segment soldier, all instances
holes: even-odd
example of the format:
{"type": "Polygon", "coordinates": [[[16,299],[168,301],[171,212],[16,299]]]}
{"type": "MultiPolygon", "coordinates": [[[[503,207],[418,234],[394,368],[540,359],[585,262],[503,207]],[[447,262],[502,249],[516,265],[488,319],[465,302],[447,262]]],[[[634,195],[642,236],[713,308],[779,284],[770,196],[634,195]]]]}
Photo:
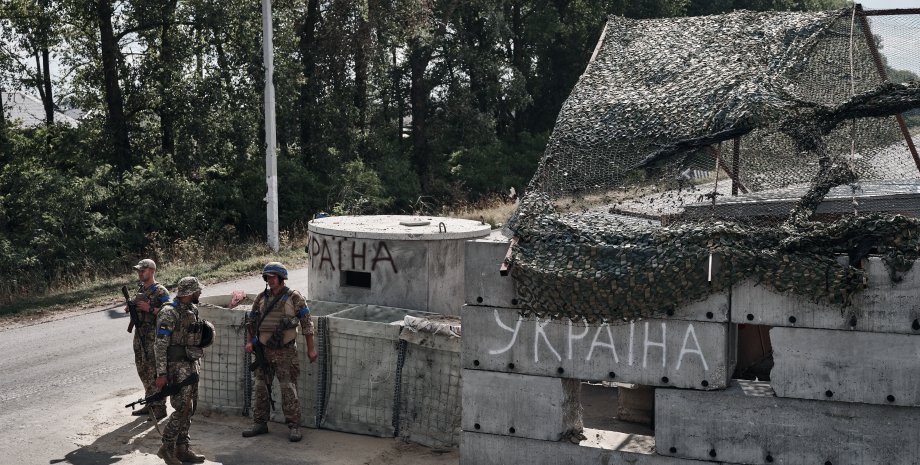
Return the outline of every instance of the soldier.
{"type": "Polygon", "coordinates": [[[269,416],[270,383],[276,375],[281,387],[282,407],[289,430],[288,439],[292,442],[300,441],[302,436],[299,430],[301,412],[297,392],[297,382],[299,375],[299,362],[296,346],[297,325],[299,325],[306,341],[309,360],[312,364],[317,357],[314,341],[313,326],[305,299],[300,293],[285,286],[284,282],[288,277],[288,270],[280,262],[269,262],[263,269],[262,275],[268,288],[257,296],[248,319],[250,341],[246,343],[245,350],[250,353],[256,351],[258,358],[264,353],[264,361],[269,369],[257,368],[255,374],[256,381],[253,396],[253,424],[251,428],[242,432],[243,438],[268,433],[267,423],[269,416]]]}
{"type": "MultiPolygon", "coordinates": [[[[145,390],[145,397],[158,392],[155,385],[156,371],[154,350],[155,330],[157,315],[162,306],[169,301],[169,293],[165,287],[155,281],[156,263],[150,259],[142,259],[134,268],[137,272],[139,287],[134,299],[137,305],[139,323],[134,332],[133,347],[134,351],[136,368],[145,390]]],[[[152,411],[157,421],[166,416],[166,407],[164,401],[158,401],[144,406],[144,407],[131,413],[136,416],[148,415],[152,411]]]]}
{"type": "MultiPolygon", "coordinates": [[[[203,288],[195,277],[184,277],[179,282],[175,301],[162,308],[157,319],[157,325],[155,349],[156,361],[156,387],[161,390],[169,383],[178,384],[199,372],[199,360],[203,354],[203,348],[210,344],[213,334],[213,326],[198,317],[197,302],[203,288]]],[[[177,394],[170,397],[171,405],[176,409],[170,416],[164,429],[162,437],[163,444],[156,454],[169,465],[179,465],[183,462],[203,463],[205,456],[196,453],[189,448],[189,431],[198,393],[197,383],[181,387],[177,394]]]]}

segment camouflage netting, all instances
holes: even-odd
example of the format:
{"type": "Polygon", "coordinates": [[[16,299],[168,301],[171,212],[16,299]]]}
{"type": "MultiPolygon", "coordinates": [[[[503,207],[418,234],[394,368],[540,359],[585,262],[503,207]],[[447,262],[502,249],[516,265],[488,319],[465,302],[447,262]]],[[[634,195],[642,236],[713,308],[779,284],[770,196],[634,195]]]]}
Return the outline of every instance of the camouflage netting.
{"type": "Polygon", "coordinates": [[[895,280],[920,254],[920,172],[895,115],[907,114],[906,130],[919,131],[908,123],[920,115],[920,85],[915,74],[899,72],[906,82],[889,83],[879,68],[896,61],[884,53],[887,48],[913,51],[906,63],[920,63],[920,15],[900,15],[896,27],[903,42],[883,38],[877,57],[867,38],[886,23],[848,10],[815,13],[739,12],[716,16],[636,21],[611,16],[592,60],[561,111],[540,166],[508,227],[519,237],[511,258],[512,272],[524,312],[543,316],[585,318],[592,321],[660,315],[751,277],[773,288],[844,306],[867,282],[858,262],[868,254],[883,254],[895,280]]]}

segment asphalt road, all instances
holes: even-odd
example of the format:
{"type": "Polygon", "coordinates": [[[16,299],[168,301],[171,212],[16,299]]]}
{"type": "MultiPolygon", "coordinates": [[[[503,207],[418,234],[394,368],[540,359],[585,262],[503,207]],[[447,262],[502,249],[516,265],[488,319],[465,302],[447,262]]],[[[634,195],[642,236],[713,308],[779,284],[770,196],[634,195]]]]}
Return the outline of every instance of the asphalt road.
{"type": "MultiPolygon", "coordinates": [[[[0,330],[0,384],[0,429],[3,439],[0,443],[0,462],[7,463],[7,458],[16,457],[18,463],[51,463],[79,452],[74,450],[74,439],[91,434],[95,423],[93,404],[135,392],[139,398],[143,394],[133,361],[132,336],[126,332],[128,317],[119,306],[90,309],[85,312],[71,313],[34,324],[0,330]]],[[[239,289],[255,293],[265,288],[260,276],[249,278],[206,286],[202,295],[221,295],[239,289]]],[[[290,286],[306,290],[306,268],[291,271],[290,286]]],[[[83,463],[114,463],[105,461],[83,463]]]]}
{"type": "MultiPolygon", "coordinates": [[[[163,463],[155,454],[160,437],[150,423],[129,415],[123,405],[142,396],[143,392],[134,367],[131,335],[126,332],[128,318],[119,305],[62,313],[31,322],[0,325],[0,464],[57,464],[90,465],[163,463]]],[[[305,441],[291,446],[286,440],[286,428],[280,425],[269,428],[276,434],[258,438],[266,448],[251,448],[239,440],[239,431],[249,423],[244,417],[196,416],[192,429],[193,445],[210,458],[208,463],[245,464],[258,462],[283,464],[292,463],[340,464],[357,463],[457,463],[456,452],[442,454],[412,445],[398,443],[393,439],[374,438],[317,430],[305,430],[305,441]]],[[[206,286],[203,296],[224,295],[238,289],[253,293],[261,291],[265,286],[259,275],[248,278],[206,286]]],[[[306,268],[291,271],[290,287],[306,292],[306,268]]]]}

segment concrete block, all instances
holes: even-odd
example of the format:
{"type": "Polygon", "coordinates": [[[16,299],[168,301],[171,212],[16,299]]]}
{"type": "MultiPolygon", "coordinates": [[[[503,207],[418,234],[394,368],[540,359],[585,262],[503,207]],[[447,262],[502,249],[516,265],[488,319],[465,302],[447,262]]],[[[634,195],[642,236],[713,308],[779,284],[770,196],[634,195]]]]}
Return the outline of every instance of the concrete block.
{"type": "Polygon", "coordinates": [[[769,285],[746,281],[735,286],[731,294],[733,322],[774,326],[814,328],[912,334],[920,334],[920,266],[915,266],[897,283],[892,282],[885,264],[877,257],[871,257],[863,261],[863,266],[867,273],[869,287],[855,295],[852,305],[844,308],[814,302],[803,296],[778,293],[769,285]]]}
{"type": "Polygon", "coordinates": [[[917,440],[917,433],[920,429],[920,409],[878,405],[777,398],[767,383],[736,380],[726,391],[714,392],[668,389],[656,389],[656,447],[659,454],[704,460],[716,460],[734,463],[757,464],[908,465],[920,462],[920,444],[917,440]]]}
{"type": "Polygon", "coordinates": [[[466,306],[463,313],[463,368],[535,375],[699,389],[718,389],[726,386],[734,367],[733,326],[728,324],[665,319],[653,319],[611,324],[587,324],[566,319],[559,320],[524,318],[514,309],[466,306]]]}
{"type": "Polygon", "coordinates": [[[773,345],[774,367],[771,373],[771,385],[778,396],[782,397],[918,407],[920,402],[920,337],[902,334],[891,334],[794,328],[772,328],[770,334],[773,345]]]}
{"type": "MultiPolygon", "coordinates": [[[[499,232],[495,232],[487,238],[466,241],[466,255],[465,300],[467,305],[512,308],[520,308],[519,302],[513,278],[514,273],[513,268],[508,276],[500,276],[499,267],[504,259],[510,245],[510,240],[499,232]]],[[[727,292],[712,294],[704,300],[692,303],[675,310],[669,314],[661,314],[662,318],[717,322],[726,322],[729,318],[729,298],[727,292]]]]}
{"type": "Polygon", "coordinates": [[[577,380],[542,377],[471,370],[464,370],[462,394],[462,429],[466,431],[514,436],[553,441],[582,432],[583,428],[580,399],[581,383],[577,380]]]}
{"type": "Polygon", "coordinates": [[[359,304],[368,304],[424,310],[428,308],[428,268],[429,260],[428,245],[422,241],[399,241],[380,239],[362,239],[312,234],[310,240],[310,267],[308,283],[308,299],[359,304]],[[348,273],[355,273],[368,279],[367,287],[348,284],[348,273]]]}
{"type": "Polygon", "coordinates": [[[596,464],[619,465],[700,465],[714,463],[658,455],[654,454],[654,441],[651,437],[600,430],[585,430],[589,439],[578,444],[573,444],[567,441],[555,442],[508,436],[486,434],[463,431],[460,452],[460,465],[573,465],[596,464]]]}
{"type": "Polygon", "coordinates": [[[465,250],[465,241],[429,241],[427,243],[429,260],[428,265],[428,301],[426,306],[418,309],[446,315],[459,315],[464,302],[465,250]]]}
{"type": "Polygon", "coordinates": [[[510,245],[510,239],[502,235],[500,231],[496,231],[486,238],[467,241],[465,245],[465,303],[469,305],[515,308],[519,307],[517,295],[515,291],[513,279],[510,275],[502,276],[499,272],[499,268],[504,259],[510,245]]]}

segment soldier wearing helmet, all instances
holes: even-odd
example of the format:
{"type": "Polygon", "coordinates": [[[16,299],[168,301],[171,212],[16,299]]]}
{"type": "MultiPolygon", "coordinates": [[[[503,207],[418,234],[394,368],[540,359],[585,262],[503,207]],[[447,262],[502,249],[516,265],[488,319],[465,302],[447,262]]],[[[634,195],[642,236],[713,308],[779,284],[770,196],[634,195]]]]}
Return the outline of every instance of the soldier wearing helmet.
{"type": "MultiPolygon", "coordinates": [[[[133,267],[137,273],[139,284],[134,300],[137,306],[139,321],[134,331],[133,347],[137,372],[145,389],[145,397],[157,392],[155,381],[156,376],[155,357],[153,350],[157,315],[161,307],[169,301],[169,293],[165,287],[156,282],[155,275],[157,267],[156,263],[150,259],[142,259],[133,267]]],[[[132,415],[140,416],[152,413],[158,421],[166,416],[165,401],[155,401],[138,410],[132,412],[132,415]]]]}
{"type": "Polygon", "coordinates": [[[252,352],[260,346],[270,370],[256,368],[253,407],[253,426],[242,433],[243,438],[268,433],[267,422],[269,418],[270,398],[269,385],[276,375],[281,388],[282,407],[289,430],[288,438],[292,443],[301,440],[300,425],[300,407],[297,395],[297,381],[300,373],[298,354],[296,348],[296,336],[298,326],[305,338],[308,357],[311,363],[318,358],[314,343],[313,326],[305,298],[297,291],[289,288],[284,284],[288,277],[288,271],[280,262],[269,262],[263,269],[262,275],[267,287],[257,297],[248,318],[250,341],[245,344],[245,351],[252,352]]]}
{"type": "MultiPolygon", "coordinates": [[[[168,384],[178,384],[199,372],[199,360],[203,354],[203,347],[210,344],[210,339],[213,335],[213,326],[199,318],[196,304],[203,288],[196,277],[183,277],[179,282],[175,300],[162,308],[158,314],[155,345],[156,371],[156,387],[161,390],[168,384]]],[[[170,401],[175,410],[170,416],[162,435],[163,444],[156,454],[169,465],[180,465],[184,462],[202,463],[206,458],[189,449],[189,431],[198,393],[197,384],[191,384],[181,388],[177,394],[170,397],[170,401]]]]}

